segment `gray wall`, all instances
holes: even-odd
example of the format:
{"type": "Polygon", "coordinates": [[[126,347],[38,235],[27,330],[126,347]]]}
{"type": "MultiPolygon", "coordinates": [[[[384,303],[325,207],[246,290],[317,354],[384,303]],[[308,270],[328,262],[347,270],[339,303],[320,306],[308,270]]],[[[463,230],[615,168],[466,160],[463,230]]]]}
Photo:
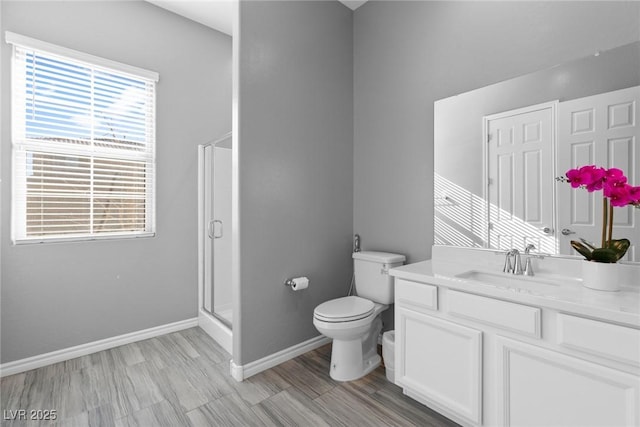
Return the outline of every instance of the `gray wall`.
{"type": "Polygon", "coordinates": [[[229,131],[231,127],[231,38],[141,1],[113,2],[22,2],[1,1],[2,30],[8,30],[77,50],[159,72],[160,78],[157,94],[157,238],[14,246],[10,242],[10,164],[11,154],[10,119],[10,47],[2,40],[2,130],[1,307],[2,363],[143,329],[195,317],[197,302],[197,146],[229,131]]]}
{"type": "Polygon", "coordinates": [[[314,306],[329,299],[346,295],[352,274],[351,252],[353,204],[353,126],[352,12],[338,2],[314,1],[306,2],[240,2],[239,159],[241,320],[234,323],[234,328],[240,327],[239,355],[234,348],[234,362],[242,365],[319,335],[312,323],[314,306]],[[310,278],[310,288],[295,293],[283,285],[285,278],[305,275],[310,278]]]}
{"type": "Polygon", "coordinates": [[[640,2],[404,2],[370,1],[355,11],[354,22],[354,232],[362,234],[363,249],[382,249],[407,254],[410,262],[430,258],[433,239],[433,104],[436,100],[578,58],[640,39],[640,2]]]}

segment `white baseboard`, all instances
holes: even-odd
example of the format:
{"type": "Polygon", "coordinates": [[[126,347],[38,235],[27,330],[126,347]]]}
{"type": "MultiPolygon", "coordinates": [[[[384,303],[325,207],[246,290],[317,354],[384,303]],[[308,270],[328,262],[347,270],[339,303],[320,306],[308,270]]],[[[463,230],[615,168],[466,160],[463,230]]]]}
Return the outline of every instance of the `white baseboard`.
{"type": "Polygon", "coordinates": [[[240,365],[236,365],[233,360],[230,360],[230,373],[233,378],[238,382],[242,382],[244,378],[243,373],[243,367],[240,365]]]}
{"type": "Polygon", "coordinates": [[[0,377],[11,375],[79,357],[127,344],[182,330],[198,326],[198,318],[192,318],[143,330],[125,334],[76,346],[6,363],[0,365],[0,377]]]}
{"type": "Polygon", "coordinates": [[[230,354],[232,354],[232,331],[220,321],[202,309],[199,309],[198,326],[202,329],[222,347],[226,351],[230,354]]]}
{"type": "Polygon", "coordinates": [[[237,365],[232,359],[230,368],[232,377],[237,381],[241,381],[254,375],[271,368],[291,359],[322,346],[331,342],[330,338],[321,335],[303,342],[245,365],[237,365]]]}

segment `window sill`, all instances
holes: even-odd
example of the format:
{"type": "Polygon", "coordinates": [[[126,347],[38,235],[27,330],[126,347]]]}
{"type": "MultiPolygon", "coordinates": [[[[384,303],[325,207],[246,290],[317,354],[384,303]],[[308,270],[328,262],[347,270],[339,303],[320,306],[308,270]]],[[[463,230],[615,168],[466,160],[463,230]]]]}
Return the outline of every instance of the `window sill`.
{"type": "Polygon", "coordinates": [[[152,238],[156,236],[156,232],[141,232],[139,233],[121,233],[123,234],[114,233],[106,235],[84,236],[70,236],[48,237],[47,238],[39,237],[30,238],[15,240],[11,241],[15,245],[26,245],[39,244],[62,243],[85,242],[93,241],[114,240],[124,240],[146,238],[152,238]]]}

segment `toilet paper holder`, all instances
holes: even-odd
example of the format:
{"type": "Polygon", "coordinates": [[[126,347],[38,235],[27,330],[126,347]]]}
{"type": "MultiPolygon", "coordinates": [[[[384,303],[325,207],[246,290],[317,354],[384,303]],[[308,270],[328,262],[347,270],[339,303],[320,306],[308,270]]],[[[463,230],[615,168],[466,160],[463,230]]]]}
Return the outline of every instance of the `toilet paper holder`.
{"type": "Polygon", "coordinates": [[[286,280],[285,279],[284,285],[290,287],[293,291],[305,289],[308,287],[309,283],[309,279],[306,277],[296,277],[294,278],[290,278],[286,280]]]}

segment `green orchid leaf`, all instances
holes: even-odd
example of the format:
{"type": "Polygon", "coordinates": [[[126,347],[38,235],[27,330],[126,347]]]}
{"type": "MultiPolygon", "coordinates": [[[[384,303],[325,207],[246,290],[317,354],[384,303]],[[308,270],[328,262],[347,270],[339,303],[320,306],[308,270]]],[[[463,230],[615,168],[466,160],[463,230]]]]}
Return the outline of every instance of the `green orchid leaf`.
{"type": "Polygon", "coordinates": [[[617,257],[616,261],[620,260],[626,253],[629,248],[631,243],[628,239],[613,239],[607,242],[606,248],[611,250],[615,253],[617,257]]]}
{"type": "Polygon", "coordinates": [[[580,238],[580,241],[587,247],[591,250],[594,251],[592,250],[596,249],[595,245],[592,243],[583,238],[580,238]]]}
{"type": "Polygon", "coordinates": [[[610,248],[596,248],[592,253],[592,260],[596,262],[607,263],[613,263],[617,262],[618,258],[618,253],[614,250],[610,248]]]}
{"type": "Polygon", "coordinates": [[[592,260],[592,256],[593,250],[587,247],[582,243],[577,241],[571,241],[571,246],[578,252],[588,260],[592,260]]]}

